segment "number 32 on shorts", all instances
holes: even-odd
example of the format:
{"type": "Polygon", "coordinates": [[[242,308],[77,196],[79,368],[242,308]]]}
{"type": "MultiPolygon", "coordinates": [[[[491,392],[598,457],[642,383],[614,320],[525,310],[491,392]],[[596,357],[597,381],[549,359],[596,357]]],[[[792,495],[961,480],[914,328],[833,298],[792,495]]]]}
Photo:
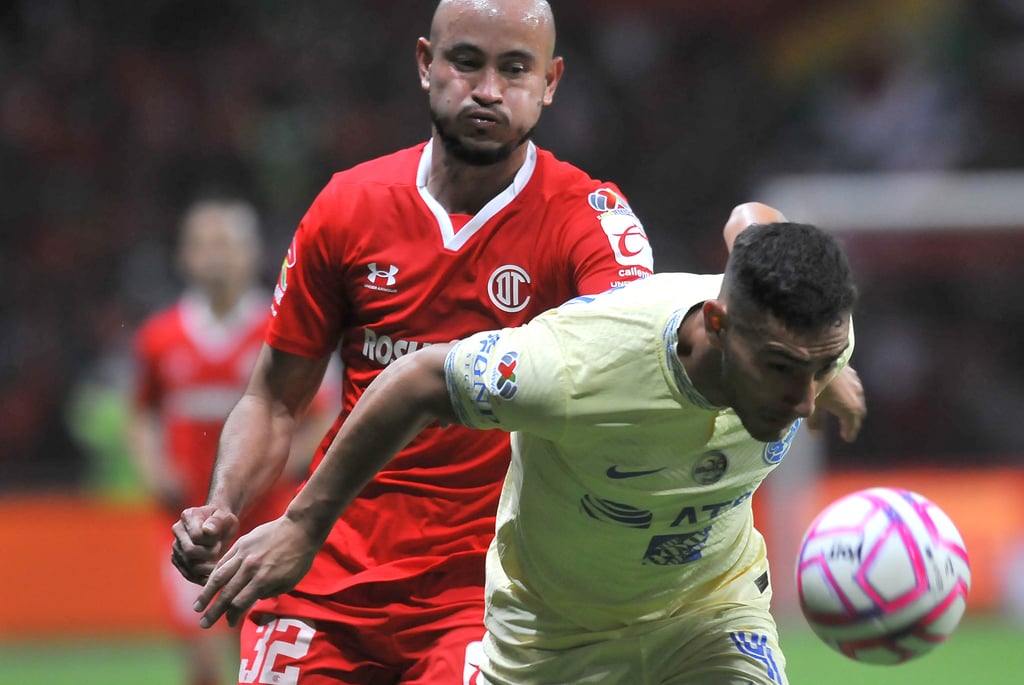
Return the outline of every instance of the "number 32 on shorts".
{"type": "Polygon", "coordinates": [[[287,666],[278,671],[274,670],[275,662],[279,656],[297,659],[304,657],[309,650],[315,631],[313,627],[297,619],[283,618],[276,619],[258,627],[256,633],[260,636],[255,646],[252,660],[243,658],[240,663],[239,683],[257,683],[263,685],[294,685],[298,684],[299,666],[287,666]],[[288,640],[288,634],[295,636],[288,640]]]}

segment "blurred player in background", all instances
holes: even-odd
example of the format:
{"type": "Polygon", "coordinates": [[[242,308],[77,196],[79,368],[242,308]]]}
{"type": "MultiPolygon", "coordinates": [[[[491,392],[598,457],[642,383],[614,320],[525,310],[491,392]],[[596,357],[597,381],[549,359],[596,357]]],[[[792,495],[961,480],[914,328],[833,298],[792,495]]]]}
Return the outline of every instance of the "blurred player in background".
{"type": "MultiPolygon", "coordinates": [[[[538,149],[529,139],[544,106],[552,103],[564,64],[554,53],[555,28],[549,5],[541,0],[442,0],[434,14],[429,37],[419,39],[416,50],[421,86],[428,94],[433,127],[430,141],[336,174],[304,216],[287,256],[273,302],[274,318],[246,396],[228,419],[207,505],[185,510],[175,528],[174,558],[183,575],[203,583],[226,547],[237,517],[269,483],[284,457],[291,428],[339,340],[345,375],[341,424],[374,377],[402,355],[482,330],[519,325],[577,295],[596,293],[652,274],[652,254],[644,230],[621,191],[538,149]]],[[[375,477],[335,525],[305,579],[290,593],[258,603],[243,625],[239,683],[275,682],[276,678],[307,685],[330,683],[462,683],[479,661],[483,622],[484,558],[493,533],[500,484],[508,467],[509,443],[506,435],[432,426],[375,477]]],[[[313,462],[318,463],[335,432],[330,433],[313,462]]]]}
{"type": "MultiPolygon", "coordinates": [[[[267,294],[258,287],[261,244],[256,211],[247,203],[232,199],[214,199],[195,202],[182,217],[178,262],[187,288],[175,304],[149,318],[137,333],[135,349],[136,378],[130,433],[131,452],[146,490],[168,514],[171,524],[183,507],[204,503],[224,419],[241,395],[265,336],[268,317],[267,294]]],[[[191,685],[211,685],[218,681],[223,662],[220,642],[197,628],[191,606],[196,591],[163,557],[162,578],[179,631],[186,638],[191,685]]],[[[295,441],[294,457],[298,460],[243,522],[242,531],[278,515],[292,495],[317,443],[333,418],[329,396],[325,389],[304,425],[304,437],[295,441]]]]}
{"type": "Polygon", "coordinates": [[[519,327],[482,332],[461,341],[420,350],[385,370],[366,391],[316,470],[282,516],[237,541],[214,570],[198,601],[208,625],[225,612],[235,621],[256,598],[287,590],[300,580],[334,522],[370,478],[425,427],[439,421],[477,429],[513,431],[511,464],[502,492],[495,537],[487,559],[487,608],[481,683],[492,685],[637,685],[786,685],[785,665],[770,607],[772,593],[765,542],[754,525],[750,496],[783,459],[802,420],[812,417],[820,393],[848,362],[853,346],[851,315],[857,294],[850,266],[838,241],[812,225],[774,223],[750,227],[738,236],[723,275],[662,274],[592,297],[580,297],[519,327]]]}

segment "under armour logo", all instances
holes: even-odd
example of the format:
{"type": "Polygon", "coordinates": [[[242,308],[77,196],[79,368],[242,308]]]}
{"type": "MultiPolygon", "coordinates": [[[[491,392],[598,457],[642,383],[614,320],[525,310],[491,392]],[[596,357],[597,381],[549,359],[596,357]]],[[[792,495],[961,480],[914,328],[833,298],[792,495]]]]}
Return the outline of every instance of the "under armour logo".
{"type": "Polygon", "coordinates": [[[391,286],[395,284],[396,280],[395,276],[399,270],[397,266],[392,265],[387,269],[378,269],[376,261],[368,264],[369,274],[368,279],[371,284],[376,284],[378,278],[385,279],[384,285],[391,286]]]}

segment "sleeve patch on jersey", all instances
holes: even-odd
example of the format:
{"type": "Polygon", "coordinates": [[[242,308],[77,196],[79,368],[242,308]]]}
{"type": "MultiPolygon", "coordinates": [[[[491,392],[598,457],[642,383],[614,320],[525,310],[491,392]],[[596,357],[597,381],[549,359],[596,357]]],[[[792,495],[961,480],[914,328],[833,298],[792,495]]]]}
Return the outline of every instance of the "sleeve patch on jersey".
{"type": "Polygon", "coordinates": [[[273,301],[271,307],[271,314],[276,317],[283,298],[288,288],[288,272],[297,262],[297,255],[295,239],[293,238],[282,264],[278,281],[275,287],[273,301]]]}
{"type": "Polygon", "coordinates": [[[620,275],[641,278],[652,274],[653,256],[649,241],[641,223],[623,196],[618,192],[608,187],[602,187],[588,194],[588,205],[598,213],[597,218],[609,241],[617,262],[621,265],[635,268],[620,275]]]}
{"type": "Polygon", "coordinates": [[[624,266],[647,266],[652,262],[651,249],[649,240],[639,220],[634,216],[630,210],[618,210],[600,214],[598,218],[611,246],[617,262],[624,266]]]}
{"type": "Polygon", "coordinates": [[[588,202],[593,209],[602,213],[610,211],[623,209],[631,212],[630,207],[623,196],[611,188],[604,187],[591,192],[588,197],[588,202]]]}
{"type": "Polygon", "coordinates": [[[518,387],[516,383],[516,369],[518,365],[518,352],[512,351],[503,355],[501,360],[497,366],[494,373],[494,386],[498,394],[505,400],[510,400],[514,398],[518,391],[518,387]]]}
{"type": "Polygon", "coordinates": [[[496,426],[500,423],[493,410],[491,398],[495,394],[502,397],[499,381],[508,386],[505,392],[510,393],[509,398],[516,394],[515,373],[518,354],[506,353],[496,369],[491,367],[491,352],[502,336],[496,332],[473,335],[454,346],[446,360],[446,381],[453,406],[462,424],[474,427],[496,426]]]}

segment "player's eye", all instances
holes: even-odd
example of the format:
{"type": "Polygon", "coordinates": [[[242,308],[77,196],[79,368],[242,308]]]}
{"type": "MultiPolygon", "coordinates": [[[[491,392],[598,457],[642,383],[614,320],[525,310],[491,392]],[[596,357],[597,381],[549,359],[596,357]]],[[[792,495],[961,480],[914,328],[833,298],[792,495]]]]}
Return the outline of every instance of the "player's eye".
{"type": "Polygon", "coordinates": [[[829,376],[837,367],[837,361],[832,361],[824,367],[818,371],[815,375],[815,380],[822,380],[829,376]]]}
{"type": "Polygon", "coordinates": [[[463,71],[471,71],[479,68],[479,63],[477,60],[469,58],[459,58],[452,61],[456,68],[463,71]]]}
{"type": "Polygon", "coordinates": [[[446,59],[457,69],[461,71],[471,71],[480,68],[482,61],[478,55],[470,51],[459,50],[450,52],[445,55],[446,59]]]}

